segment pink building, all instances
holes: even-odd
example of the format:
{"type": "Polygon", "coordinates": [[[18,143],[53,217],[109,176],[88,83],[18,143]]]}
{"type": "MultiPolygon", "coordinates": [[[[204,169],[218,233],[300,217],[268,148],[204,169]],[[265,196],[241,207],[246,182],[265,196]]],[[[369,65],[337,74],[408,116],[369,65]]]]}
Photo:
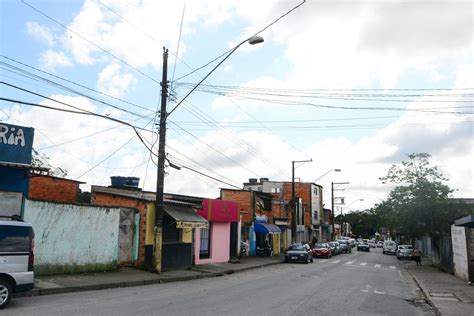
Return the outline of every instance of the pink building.
{"type": "Polygon", "coordinates": [[[204,199],[202,205],[202,209],[197,211],[198,214],[209,221],[209,228],[196,228],[194,238],[194,264],[217,263],[228,262],[231,255],[237,247],[238,236],[236,227],[239,219],[238,212],[237,203],[235,202],[216,199],[204,199]],[[235,249],[231,249],[231,240],[234,245],[235,249]],[[231,226],[235,226],[233,230],[231,226]]]}

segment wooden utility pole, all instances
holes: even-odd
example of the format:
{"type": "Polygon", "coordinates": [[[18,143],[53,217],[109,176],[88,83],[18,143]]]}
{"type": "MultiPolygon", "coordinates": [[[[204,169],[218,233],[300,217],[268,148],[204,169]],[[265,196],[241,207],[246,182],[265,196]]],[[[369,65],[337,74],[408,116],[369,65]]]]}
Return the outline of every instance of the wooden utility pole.
{"type": "Polygon", "coordinates": [[[161,273],[162,253],[163,216],[164,210],[164,203],[163,199],[164,191],[164,179],[165,169],[164,171],[166,157],[165,150],[166,135],[167,103],[168,90],[167,71],[168,50],[164,47],[163,50],[163,67],[161,87],[162,87],[161,94],[161,107],[160,112],[159,135],[158,162],[157,171],[157,184],[155,206],[155,248],[154,246],[155,268],[156,272],[161,273]]]}

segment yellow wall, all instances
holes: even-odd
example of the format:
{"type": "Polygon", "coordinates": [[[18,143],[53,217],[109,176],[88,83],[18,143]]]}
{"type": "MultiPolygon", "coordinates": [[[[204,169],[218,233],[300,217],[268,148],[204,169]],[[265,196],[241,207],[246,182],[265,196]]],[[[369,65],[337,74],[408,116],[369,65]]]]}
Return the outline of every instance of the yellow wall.
{"type": "Polygon", "coordinates": [[[192,243],[192,235],[193,229],[191,228],[185,228],[181,229],[181,242],[186,243],[192,243]]]}
{"type": "Polygon", "coordinates": [[[280,234],[274,234],[273,237],[273,249],[274,255],[280,254],[280,234]]]}

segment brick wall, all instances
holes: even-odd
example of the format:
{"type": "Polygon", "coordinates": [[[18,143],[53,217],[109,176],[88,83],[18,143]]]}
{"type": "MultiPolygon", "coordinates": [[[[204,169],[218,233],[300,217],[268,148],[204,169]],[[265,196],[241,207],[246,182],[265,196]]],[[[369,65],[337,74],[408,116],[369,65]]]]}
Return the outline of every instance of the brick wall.
{"type": "Polygon", "coordinates": [[[62,203],[77,203],[77,199],[79,186],[79,182],[74,181],[66,179],[57,178],[49,176],[35,175],[30,178],[30,184],[28,197],[29,199],[46,201],[62,203]]]}
{"type": "MultiPolygon", "coordinates": [[[[311,223],[311,184],[307,183],[295,183],[295,195],[302,199],[302,203],[304,210],[304,225],[308,227],[311,223]]],[[[289,201],[292,197],[292,186],[291,182],[285,182],[283,186],[283,198],[289,201]]]]}
{"type": "Polygon", "coordinates": [[[242,221],[245,223],[250,223],[252,220],[252,200],[251,196],[252,192],[250,191],[237,191],[231,190],[221,189],[221,199],[224,200],[233,201],[237,203],[239,213],[242,215],[242,221]]]}
{"type": "Polygon", "coordinates": [[[125,197],[116,196],[109,194],[97,192],[92,192],[91,203],[94,204],[104,206],[118,206],[125,207],[134,208],[138,210],[140,215],[139,236],[139,240],[138,259],[137,265],[140,266],[144,264],[145,252],[146,223],[146,205],[143,201],[125,197]]]}

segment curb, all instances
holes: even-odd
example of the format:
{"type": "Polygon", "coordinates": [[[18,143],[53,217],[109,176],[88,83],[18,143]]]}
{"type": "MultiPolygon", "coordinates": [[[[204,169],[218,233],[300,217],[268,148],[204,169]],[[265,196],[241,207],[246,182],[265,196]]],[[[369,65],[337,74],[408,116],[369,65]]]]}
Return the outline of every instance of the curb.
{"type": "Polygon", "coordinates": [[[15,293],[13,297],[15,298],[22,297],[27,297],[48,295],[78,292],[101,290],[107,289],[131,287],[149,285],[168,283],[187,281],[215,277],[232,274],[274,265],[283,263],[276,261],[248,267],[226,270],[215,272],[210,272],[199,275],[190,276],[161,278],[145,280],[138,280],[130,281],[99,284],[75,286],[53,288],[35,289],[25,292],[19,293],[15,293]]]}
{"type": "Polygon", "coordinates": [[[435,305],[431,298],[428,291],[423,288],[420,283],[416,278],[414,274],[410,272],[410,271],[405,265],[404,268],[411,277],[417,286],[421,291],[424,297],[428,303],[432,308],[437,316],[441,316],[441,314],[438,309],[435,305]]]}

